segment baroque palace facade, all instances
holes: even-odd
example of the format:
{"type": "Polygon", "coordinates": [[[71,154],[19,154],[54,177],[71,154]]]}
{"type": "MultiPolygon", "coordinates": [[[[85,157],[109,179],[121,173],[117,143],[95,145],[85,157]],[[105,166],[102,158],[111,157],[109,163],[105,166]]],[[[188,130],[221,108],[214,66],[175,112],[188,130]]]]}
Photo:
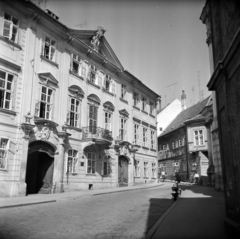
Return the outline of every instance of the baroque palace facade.
{"type": "Polygon", "coordinates": [[[160,103],[160,97],[129,72],[125,70],[114,53],[104,36],[106,29],[100,27],[96,30],[78,30],[70,29],[61,23],[56,15],[48,10],[44,11],[30,1],[24,0],[5,1],[1,0],[0,17],[0,116],[0,197],[17,196],[38,193],[49,193],[133,185],[139,183],[147,183],[156,181],[157,175],[157,161],[156,108],[160,103]]]}

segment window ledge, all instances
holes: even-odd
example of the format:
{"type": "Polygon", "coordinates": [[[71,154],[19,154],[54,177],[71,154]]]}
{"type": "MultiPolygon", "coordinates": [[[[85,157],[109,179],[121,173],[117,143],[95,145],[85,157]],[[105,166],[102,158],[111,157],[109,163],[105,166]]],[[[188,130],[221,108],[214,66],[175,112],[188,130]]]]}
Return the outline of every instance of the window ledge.
{"type": "Polygon", "coordinates": [[[150,117],[155,118],[155,116],[151,114],[149,114],[150,117]]]}
{"type": "Polygon", "coordinates": [[[112,177],[109,175],[100,175],[105,178],[108,177],[112,177]]]}
{"type": "Polygon", "coordinates": [[[140,108],[136,107],[138,106],[133,105],[133,108],[139,111],[140,111],[140,108]]]}
{"type": "Polygon", "coordinates": [[[97,88],[98,89],[100,89],[100,86],[93,83],[88,80],[88,83],[93,86],[97,88]]]}
{"type": "Polygon", "coordinates": [[[127,104],[128,104],[128,101],[120,97],[119,99],[123,102],[127,104]]]}
{"type": "Polygon", "coordinates": [[[0,167],[0,171],[8,172],[7,171],[9,170],[1,168],[0,167]]]}
{"type": "Polygon", "coordinates": [[[12,115],[16,116],[18,114],[16,112],[11,110],[0,108],[0,112],[12,115]]]}
{"type": "Polygon", "coordinates": [[[96,176],[96,174],[88,174],[87,172],[86,176],[96,176]]]}
{"type": "Polygon", "coordinates": [[[148,179],[150,177],[143,177],[144,179],[148,179]]]}
{"type": "Polygon", "coordinates": [[[108,93],[110,95],[114,96],[114,94],[113,93],[109,91],[104,88],[102,88],[103,92],[108,93]]]}
{"type": "Polygon", "coordinates": [[[80,132],[82,132],[82,129],[80,128],[68,125],[66,125],[66,128],[70,130],[74,130],[80,132]]]}
{"type": "Polygon", "coordinates": [[[148,112],[147,112],[143,110],[141,110],[144,114],[148,115],[148,112]]]}
{"type": "Polygon", "coordinates": [[[41,57],[41,59],[45,61],[58,68],[58,64],[57,63],[52,61],[53,60],[50,60],[44,56],[43,55],[39,56],[41,57]]]}
{"type": "Polygon", "coordinates": [[[150,149],[151,151],[156,152],[156,150],[154,149],[150,149]]]}
{"type": "Polygon", "coordinates": [[[143,146],[141,147],[144,149],[150,150],[148,149],[150,148],[143,146]]]}
{"type": "Polygon", "coordinates": [[[78,78],[82,80],[84,80],[84,78],[71,70],[69,70],[69,73],[78,78]]]}
{"type": "Polygon", "coordinates": [[[22,47],[18,44],[8,39],[1,35],[0,34],[0,39],[11,45],[16,47],[20,49],[21,51],[22,49],[22,47]]]}
{"type": "Polygon", "coordinates": [[[135,178],[140,178],[140,176],[135,176],[135,178]]]}

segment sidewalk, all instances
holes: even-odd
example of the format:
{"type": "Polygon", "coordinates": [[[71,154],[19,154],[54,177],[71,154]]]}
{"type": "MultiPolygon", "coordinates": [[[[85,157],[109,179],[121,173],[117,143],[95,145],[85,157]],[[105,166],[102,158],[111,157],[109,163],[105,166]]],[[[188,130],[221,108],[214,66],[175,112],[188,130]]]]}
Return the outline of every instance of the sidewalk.
{"type": "Polygon", "coordinates": [[[225,205],[223,192],[217,192],[211,187],[191,185],[183,185],[179,185],[182,190],[182,195],[167,211],[157,222],[150,230],[145,238],[152,239],[177,239],[181,238],[188,239],[196,239],[200,238],[215,239],[225,239],[230,238],[225,235],[224,228],[224,224],[223,220],[226,216],[225,211],[225,205]]]}
{"type": "Polygon", "coordinates": [[[136,190],[154,187],[158,187],[163,185],[163,183],[159,182],[161,183],[153,183],[137,185],[136,186],[120,187],[107,189],[89,190],[80,191],[68,192],[56,194],[34,194],[23,197],[10,197],[0,198],[0,209],[3,208],[14,207],[25,206],[29,205],[47,203],[51,203],[64,200],[72,200],[83,197],[89,196],[93,196],[105,194],[122,192],[123,191],[136,190]]]}

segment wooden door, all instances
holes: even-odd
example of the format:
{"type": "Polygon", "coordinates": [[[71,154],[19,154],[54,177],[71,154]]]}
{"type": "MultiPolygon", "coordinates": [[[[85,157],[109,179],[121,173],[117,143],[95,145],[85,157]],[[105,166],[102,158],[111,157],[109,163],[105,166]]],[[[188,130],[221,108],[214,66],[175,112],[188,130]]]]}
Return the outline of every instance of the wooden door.
{"type": "Polygon", "coordinates": [[[118,176],[119,186],[127,186],[128,184],[128,160],[124,157],[120,157],[119,159],[118,172],[118,176]]]}

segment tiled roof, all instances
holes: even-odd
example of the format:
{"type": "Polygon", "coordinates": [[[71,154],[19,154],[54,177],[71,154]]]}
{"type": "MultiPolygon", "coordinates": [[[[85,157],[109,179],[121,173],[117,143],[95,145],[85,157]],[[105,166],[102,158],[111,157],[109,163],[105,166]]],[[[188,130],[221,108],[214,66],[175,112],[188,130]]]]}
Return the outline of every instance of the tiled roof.
{"type": "Polygon", "coordinates": [[[192,121],[204,119],[204,118],[200,113],[207,104],[209,101],[210,96],[208,97],[202,101],[190,107],[178,114],[178,115],[163,132],[160,137],[161,137],[166,134],[183,126],[185,121],[192,121]]]}

